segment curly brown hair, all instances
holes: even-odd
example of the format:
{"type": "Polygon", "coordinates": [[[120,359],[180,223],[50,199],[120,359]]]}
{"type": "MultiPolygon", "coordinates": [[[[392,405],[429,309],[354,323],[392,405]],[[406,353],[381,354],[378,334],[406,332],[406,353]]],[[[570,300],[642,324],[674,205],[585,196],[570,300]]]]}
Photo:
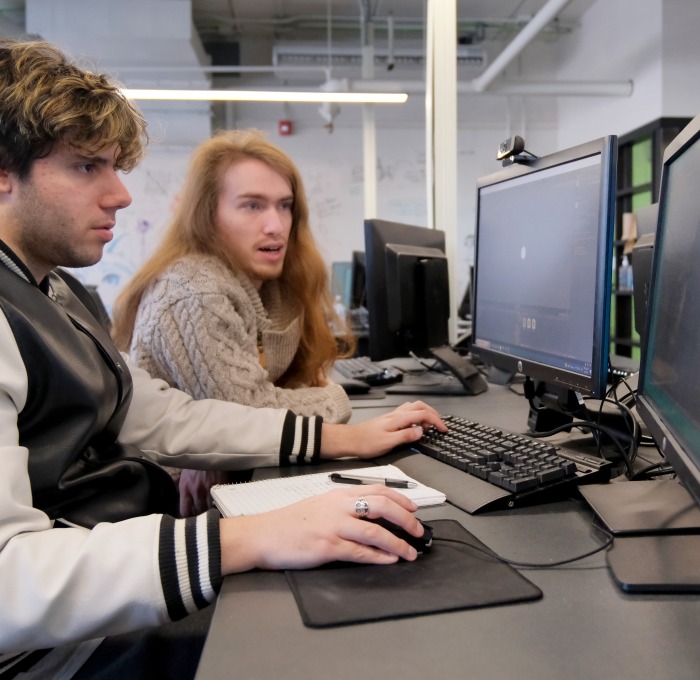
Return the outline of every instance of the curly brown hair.
{"type": "Polygon", "coordinates": [[[141,113],[105,75],[85,71],[70,62],[59,49],[46,42],[2,39],[0,43],[0,167],[25,179],[28,175],[34,161],[50,154],[56,143],[66,143],[83,152],[90,154],[116,144],[119,150],[116,160],[116,168],[128,172],[141,160],[147,143],[146,122],[141,113]]]}
{"type": "MultiPolygon", "coordinates": [[[[278,384],[290,387],[317,384],[319,371],[328,368],[339,355],[338,343],[329,325],[329,320],[342,329],[345,325],[334,312],[330,291],[328,271],[315,243],[309,221],[309,212],[301,175],[290,157],[257,130],[232,130],[219,133],[199,145],[194,153],[184,187],[180,195],[175,213],[156,250],[125,286],[115,303],[112,335],[119,349],[128,351],[141,298],[151,282],[176,260],[194,253],[212,255],[221,259],[235,272],[240,266],[234,261],[217,225],[216,217],[223,176],[230,165],[245,159],[257,159],[281,174],[289,183],[293,197],[291,234],[279,282],[290,305],[302,318],[302,338],[293,363],[278,384]]],[[[341,354],[346,357],[354,351],[355,340],[346,328],[344,338],[348,341],[341,354]]]]}

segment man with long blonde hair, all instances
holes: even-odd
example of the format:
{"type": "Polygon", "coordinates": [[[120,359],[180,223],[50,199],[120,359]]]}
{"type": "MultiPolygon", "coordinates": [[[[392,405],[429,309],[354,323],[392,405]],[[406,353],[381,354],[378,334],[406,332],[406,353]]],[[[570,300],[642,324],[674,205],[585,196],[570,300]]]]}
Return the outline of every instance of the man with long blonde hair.
{"type": "MultiPolygon", "coordinates": [[[[217,216],[225,173],[232,165],[247,160],[257,160],[281,176],[289,185],[289,196],[285,197],[291,214],[291,227],[279,273],[274,275],[285,292],[285,298],[294,312],[303,316],[303,326],[295,363],[288,375],[288,382],[295,384],[315,384],[320,370],[328,369],[338,354],[336,339],[329,325],[329,320],[336,321],[329,291],[327,267],[316,247],[309,222],[309,213],[300,173],[289,157],[257,130],[222,132],[200,145],[194,154],[186,184],[180,194],[174,216],[157,249],[126,286],[119,299],[113,334],[116,343],[124,350],[131,344],[136,316],[142,296],[152,281],[177,259],[196,253],[216,256],[235,270],[246,270],[250,263],[237,257],[219,226],[217,216]]],[[[267,187],[257,186],[254,193],[262,195],[267,187]]]]}
{"type": "MultiPolygon", "coordinates": [[[[236,130],[219,133],[196,148],[172,221],[155,251],[126,286],[115,304],[113,336],[120,349],[130,352],[133,363],[197,399],[216,398],[259,407],[288,408],[301,416],[322,416],[326,422],[347,422],[352,412],[346,392],[325,376],[338,355],[338,341],[332,329],[343,325],[333,310],[326,266],[314,242],[302,179],[292,159],[257,130],[236,130]]],[[[187,515],[207,508],[210,485],[226,481],[224,473],[185,472],[180,478],[181,511],[187,515]]]]}
{"type": "Polygon", "coordinates": [[[418,537],[423,533],[412,502],[387,487],[365,486],[362,505],[352,489],[334,491],[270,513],[223,519],[213,510],[193,518],[177,519],[172,480],[158,465],[228,469],[304,463],[350,455],[369,458],[421,436],[418,425],[444,427],[436,413],[424,404],[407,404],[379,418],[356,425],[329,424],[282,409],[257,409],[217,400],[195,400],[128,363],[96,317],[92,299],[79,282],[60,268],[94,265],[112,236],[117,212],[132,201],[118,174],[139,162],[146,143],[145,120],[108,78],[80,70],[48,43],[0,40],[0,677],[45,678],[193,678],[207,629],[206,609],[215,600],[224,575],[251,569],[305,568],[336,560],[387,564],[416,557],[415,549],[378,525],[360,519],[384,517],[418,537]]]}

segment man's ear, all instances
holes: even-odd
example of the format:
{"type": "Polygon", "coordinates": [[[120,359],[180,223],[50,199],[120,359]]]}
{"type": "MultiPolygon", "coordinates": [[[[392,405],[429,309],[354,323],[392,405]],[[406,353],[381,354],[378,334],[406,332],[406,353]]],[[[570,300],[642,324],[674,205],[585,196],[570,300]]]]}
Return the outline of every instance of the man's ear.
{"type": "Polygon", "coordinates": [[[11,192],[13,184],[13,180],[14,176],[2,168],[0,168],[0,194],[6,194],[11,192]]]}

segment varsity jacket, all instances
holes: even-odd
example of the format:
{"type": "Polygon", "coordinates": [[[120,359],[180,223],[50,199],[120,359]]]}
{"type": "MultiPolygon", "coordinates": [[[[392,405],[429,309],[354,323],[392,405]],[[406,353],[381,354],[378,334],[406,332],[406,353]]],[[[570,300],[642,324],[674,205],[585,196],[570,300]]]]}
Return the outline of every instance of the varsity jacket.
{"type": "Polygon", "coordinates": [[[38,286],[18,258],[0,242],[0,422],[0,678],[9,676],[52,649],[51,654],[73,658],[76,670],[101,638],[178,619],[213,602],[221,583],[217,512],[180,520],[154,510],[169,507],[168,488],[152,463],[203,469],[242,469],[308,461],[319,456],[321,418],[302,418],[282,410],[258,409],[212,400],[196,401],[128,364],[128,357],[119,353],[81,300],[87,294],[74,279],[53,273],[38,286]],[[158,494],[150,494],[155,479],[158,494]]]}

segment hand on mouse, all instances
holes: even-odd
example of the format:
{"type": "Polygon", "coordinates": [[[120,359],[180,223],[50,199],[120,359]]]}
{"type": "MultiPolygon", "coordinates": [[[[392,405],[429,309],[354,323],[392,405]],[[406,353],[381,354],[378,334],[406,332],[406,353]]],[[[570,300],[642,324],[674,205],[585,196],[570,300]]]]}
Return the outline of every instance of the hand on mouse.
{"type": "Polygon", "coordinates": [[[268,569],[290,569],[307,568],[338,560],[363,563],[384,564],[395,563],[398,559],[415,560],[418,555],[416,549],[378,524],[361,520],[355,512],[355,504],[360,496],[366,498],[369,509],[367,517],[371,519],[382,517],[416,537],[422,536],[423,526],[412,513],[418,508],[413,502],[401,494],[383,485],[366,485],[360,491],[356,488],[342,488],[263,514],[221,519],[222,570],[224,574],[257,568],[268,569]]]}
{"type": "Polygon", "coordinates": [[[381,526],[408,543],[414,547],[420,555],[421,554],[430,551],[432,544],[432,539],[433,535],[432,528],[427,524],[420,522],[423,528],[423,534],[417,537],[409,533],[400,527],[382,517],[378,518],[365,520],[381,526]]]}

